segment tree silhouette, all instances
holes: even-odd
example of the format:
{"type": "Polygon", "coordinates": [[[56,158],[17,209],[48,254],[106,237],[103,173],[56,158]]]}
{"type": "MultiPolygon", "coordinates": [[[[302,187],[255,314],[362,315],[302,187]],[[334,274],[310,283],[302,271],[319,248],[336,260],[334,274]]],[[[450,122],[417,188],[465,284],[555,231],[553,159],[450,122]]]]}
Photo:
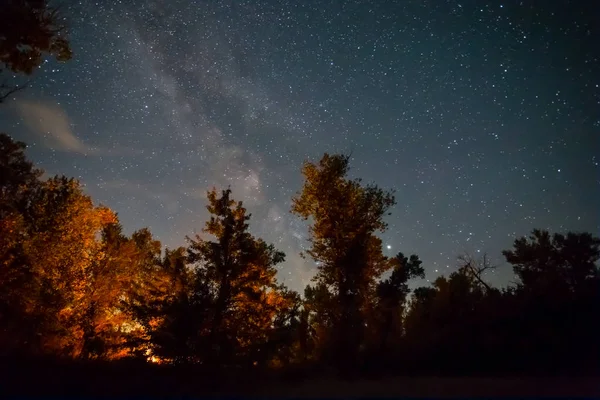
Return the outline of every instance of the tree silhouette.
{"type": "Polygon", "coordinates": [[[351,180],[346,178],[349,164],[349,156],[325,154],[318,164],[306,162],[302,170],[304,177],[304,185],[301,192],[293,199],[292,212],[305,219],[312,218],[312,225],[309,230],[311,247],[306,253],[318,264],[315,281],[332,291],[336,299],[335,309],[332,314],[336,340],[336,357],[342,365],[349,366],[356,361],[357,352],[364,340],[364,327],[366,314],[371,307],[377,279],[386,271],[393,267],[393,262],[383,255],[381,241],[374,232],[386,230],[386,225],[382,218],[391,206],[395,204],[393,195],[373,185],[363,185],[359,179],[351,180]]]}
{"type": "Polygon", "coordinates": [[[390,277],[377,283],[377,299],[376,326],[376,330],[380,341],[379,350],[382,354],[387,350],[390,337],[400,338],[403,334],[402,321],[405,311],[405,304],[410,291],[407,284],[410,279],[425,277],[425,272],[417,255],[411,255],[409,259],[401,253],[397,253],[399,254],[392,260],[396,263],[390,277]]]}
{"type": "Polygon", "coordinates": [[[336,300],[334,296],[327,287],[322,283],[317,282],[314,286],[307,285],[304,292],[304,308],[301,316],[299,329],[300,331],[300,345],[304,361],[315,359],[320,360],[329,357],[329,351],[336,339],[333,331],[335,320],[336,304],[336,300]]]}
{"type": "Polygon", "coordinates": [[[194,265],[196,277],[196,286],[208,292],[211,306],[206,341],[207,345],[205,357],[209,364],[227,363],[242,359],[252,362],[253,353],[268,340],[268,333],[274,317],[274,308],[279,296],[275,278],[276,270],[274,266],[284,260],[284,254],[260,239],[254,238],[248,231],[248,222],[250,218],[241,202],[237,203],[230,198],[231,192],[228,188],[218,198],[216,189],[208,193],[209,204],[207,208],[211,215],[203,232],[216,238],[215,242],[207,240],[198,235],[194,238],[189,238],[188,260],[194,265]]]}
{"type": "Polygon", "coordinates": [[[21,213],[26,205],[27,194],[33,190],[38,184],[38,180],[42,174],[42,171],[34,168],[32,163],[28,161],[25,155],[26,144],[22,142],[14,141],[11,137],[4,133],[0,133],[0,218],[3,218],[14,212],[21,213]]]}
{"type": "Polygon", "coordinates": [[[206,349],[207,325],[209,321],[209,314],[213,303],[209,289],[194,271],[189,268],[187,248],[181,247],[172,251],[167,248],[161,262],[161,266],[167,278],[165,290],[166,296],[140,296],[133,305],[132,309],[137,321],[143,326],[147,334],[140,348],[150,350],[142,353],[144,357],[151,355],[155,361],[167,361],[174,364],[184,364],[201,362],[206,349]]]}
{"type": "MultiPolygon", "coordinates": [[[[485,277],[494,268],[486,254],[481,258],[461,254],[456,272],[437,278],[431,286],[410,290],[409,280],[426,276],[418,255],[385,257],[376,233],[385,229],[383,217],[394,202],[391,193],[347,178],[349,157],[325,155],[317,164],[305,163],[303,170],[305,181],[301,192],[293,199],[292,212],[311,221],[309,255],[317,264],[317,275],[301,296],[277,282],[275,267],[285,255],[248,232],[250,216],[241,202],[232,201],[230,190],[208,192],[210,218],[201,234],[189,239],[189,246],[164,251],[146,227],[126,236],[114,211],[94,204],[77,180],[61,177],[41,180],[41,173],[24,155],[25,145],[0,134],[0,354],[16,353],[16,361],[42,355],[73,360],[93,376],[100,361],[120,366],[117,360],[129,358],[171,364],[201,364],[177,370],[178,379],[185,382],[187,373],[217,378],[231,373],[256,378],[265,368],[296,372],[335,365],[345,372],[379,374],[392,372],[415,373],[522,373],[586,373],[599,371],[600,299],[600,239],[588,233],[553,234],[537,229],[530,236],[516,239],[513,248],[503,252],[519,281],[515,285],[497,289],[485,277]]],[[[120,370],[126,380],[133,372],[120,370]]],[[[155,369],[158,378],[167,369],[155,369]]],[[[142,366],[140,371],[154,371],[142,366]]]]}
{"type": "Polygon", "coordinates": [[[425,364],[435,362],[437,368],[451,368],[457,371],[460,366],[457,360],[461,360],[462,366],[477,362],[470,357],[476,355],[480,338],[480,319],[485,299],[485,293],[474,278],[462,268],[448,277],[438,277],[433,284],[433,288],[420,288],[415,291],[415,298],[406,317],[407,344],[412,348],[413,356],[419,354],[420,362],[425,364]]]}
{"type": "Polygon", "coordinates": [[[259,312],[269,319],[263,324],[263,342],[257,342],[253,348],[252,359],[255,366],[281,368],[295,362],[301,361],[302,353],[299,347],[300,309],[302,303],[299,294],[280,284],[271,290],[267,299],[268,308],[259,312]]]}
{"type": "Polygon", "coordinates": [[[480,260],[467,253],[458,256],[458,261],[463,265],[459,268],[475,282],[489,292],[494,290],[489,284],[485,282],[484,277],[486,272],[495,270],[495,266],[492,265],[487,254],[484,253],[480,260]]]}
{"type": "MultiPolygon", "coordinates": [[[[4,0],[2,4],[2,11],[0,15],[0,65],[4,64],[4,68],[0,68],[0,74],[7,70],[13,73],[31,75],[42,63],[44,54],[53,56],[59,61],[68,61],[72,56],[72,52],[66,36],[66,28],[63,22],[58,8],[50,6],[47,0],[4,0]]],[[[0,83],[0,103],[19,90],[23,89],[26,85],[14,85],[5,77],[0,83]]]]}
{"type": "Polygon", "coordinates": [[[558,233],[551,236],[548,231],[534,230],[529,239],[524,237],[514,240],[514,250],[506,250],[502,252],[509,263],[513,265],[514,271],[520,280],[520,284],[524,289],[537,290],[560,290],[559,288],[571,291],[576,291],[584,287],[589,282],[597,281],[599,277],[599,271],[596,263],[600,257],[600,239],[588,233],[575,233],[569,232],[566,236],[558,233]]]}
{"type": "Polygon", "coordinates": [[[525,339],[531,368],[560,370],[570,366],[577,368],[588,368],[597,369],[599,365],[596,357],[590,355],[600,351],[597,338],[600,333],[600,325],[598,318],[600,307],[600,276],[597,262],[600,257],[600,239],[588,233],[551,234],[547,231],[535,229],[529,238],[523,237],[515,240],[513,249],[502,252],[520,280],[514,293],[522,312],[528,318],[520,322],[520,328],[529,332],[525,339]]]}
{"type": "Polygon", "coordinates": [[[5,350],[9,348],[16,348],[22,336],[20,330],[24,324],[21,317],[26,307],[26,302],[24,297],[25,287],[31,283],[31,275],[29,269],[23,267],[27,262],[24,246],[24,239],[27,234],[25,215],[30,194],[39,184],[40,171],[35,169],[25,156],[24,151],[26,147],[24,143],[13,141],[10,136],[0,133],[0,289],[0,346],[5,350]]]}

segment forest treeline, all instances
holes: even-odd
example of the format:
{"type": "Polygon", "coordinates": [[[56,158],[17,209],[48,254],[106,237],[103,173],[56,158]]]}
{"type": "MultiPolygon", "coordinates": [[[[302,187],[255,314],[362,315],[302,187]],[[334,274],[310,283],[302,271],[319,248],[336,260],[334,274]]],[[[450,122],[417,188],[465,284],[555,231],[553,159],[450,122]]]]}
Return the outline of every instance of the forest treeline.
{"type": "Polygon", "coordinates": [[[305,182],[293,199],[291,213],[308,220],[310,243],[305,255],[317,265],[313,282],[299,295],[276,280],[276,266],[284,260],[284,253],[249,232],[251,217],[241,202],[234,201],[231,190],[208,191],[209,218],[201,234],[188,238],[185,247],[164,250],[147,227],[125,236],[115,211],[94,204],[77,180],[61,176],[45,179],[24,154],[25,145],[2,133],[0,139],[0,349],[4,355],[46,356],[74,360],[105,360],[134,359],[166,364],[193,364],[215,369],[278,369],[321,365],[347,372],[389,373],[394,372],[451,372],[472,373],[594,371],[598,369],[600,284],[598,265],[600,240],[589,233],[551,234],[541,229],[514,241],[513,248],[503,252],[518,281],[508,288],[496,288],[486,281],[484,272],[491,267],[488,260],[462,257],[455,272],[436,279],[432,285],[409,290],[409,280],[426,276],[418,255],[386,257],[377,234],[387,229],[384,219],[396,201],[393,193],[348,177],[349,156],[325,154],[319,162],[306,162],[301,170],[305,182]]]}

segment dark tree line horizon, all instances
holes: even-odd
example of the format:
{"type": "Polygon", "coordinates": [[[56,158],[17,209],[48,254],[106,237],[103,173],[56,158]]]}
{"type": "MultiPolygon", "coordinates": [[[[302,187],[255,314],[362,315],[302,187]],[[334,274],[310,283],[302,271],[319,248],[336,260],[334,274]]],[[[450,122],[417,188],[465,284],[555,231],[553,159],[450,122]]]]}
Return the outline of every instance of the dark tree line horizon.
{"type": "Polygon", "coordinates": [[[301,366],[329,366],[340,371],[445,371],[484,372],[597,371],[600,296],[600,239],[589,233],[552,233],[535,229],[529,237],[516,238],[512,249],[502,252],[518,279],[514,285],[499,289],[486,282],[484,272],[491,268],[488,258],[459,257],[460,267],[448,276],[439,276],[431,285],[409,290],[409,280],[426,277],[418,255],[386,257],[378,233],[386,230],[384,218],[395,203],[393,193],[348,177],[349,156],[325,154],[318,162],[305,162],[302,168],[304,185],[292,200],[291,212],[309,222],[309,248],[304,255],[316,263],[316,275],[301,295],[276,281],[276,267],[286,256],[279,250],[248,232],[251,216],[240,201],[234,201],[231,189],[207,192],[209,217],[202,234],[186,238],[188,245],[163,251],[147,227],[125,236],[116,214],[106,207],[94,205],[77,180],[61,176],[41,179],[42,172],[25,158],[25,144],[0,133],[0,350],[3,355],[17,354],[75,360],[104,360],[137,359],[167,364],[195,364],[219,370],[233,368],[282,369],[301,366]]]}

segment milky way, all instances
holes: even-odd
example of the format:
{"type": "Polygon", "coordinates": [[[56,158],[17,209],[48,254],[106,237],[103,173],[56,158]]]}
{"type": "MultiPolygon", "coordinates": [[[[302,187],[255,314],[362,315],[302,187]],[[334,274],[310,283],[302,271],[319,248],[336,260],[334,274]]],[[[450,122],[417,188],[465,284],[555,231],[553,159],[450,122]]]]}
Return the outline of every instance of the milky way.
{"type": "Polygon", "coordinates": [[[184,245],[184,237],[200,231],[206,218],[206,189],[231,185],[235,199],[243,200],[252,215],[251,230],[288,254],[278,277],[294,289],[303,288],[314,272],[314,264],[298,255],[306,244],[306,225],[289,214],[291,196],[301,188],[300,166],[305,159],[316,160],[325,152],[352,152],[351,175],[396,191],[398,204],[388,218],[389,230],[382,235],[385,254],[416,253],[423,259],[429,281],[456,268],[456,256],[464,250],[476,255],[488,252],[500,267],[487,279],[500,286],[512,280],[511,270],[501,260],[500,250],[510,247],[514,237],[527,234],[534,228],[599,232],[600,176],[600,72],[594,19],[598,14],[591,2],[378,1],[329,2],[323,1],[96,1],[62,2],[69,23],[74,59],[65,65],[49,61],[38,71],[31,88],[0,108],[0,129],[29,144],[28,156],[48,173],[79,177],[93,198],[117,211],[127,232],[146,226],[168,247],[184,245]]]}

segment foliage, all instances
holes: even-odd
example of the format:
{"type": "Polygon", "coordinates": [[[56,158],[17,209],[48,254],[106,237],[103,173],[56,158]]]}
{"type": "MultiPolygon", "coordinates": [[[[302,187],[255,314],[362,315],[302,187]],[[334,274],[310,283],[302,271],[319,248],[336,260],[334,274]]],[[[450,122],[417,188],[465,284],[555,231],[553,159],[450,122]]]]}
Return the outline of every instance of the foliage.
{"type": "MultiPolygon", "coordinates": [[[[0,15],[0,65],[5,65],[0,70],[1,74],[5,69],[13,73],[30,75],[42,64],[44,55],[54,56],[58,61],[68,61],[72,56],[72,52],[66,36],[66,28],[63,22],[58,8],[50,6],[47,0],[4,0],[2,4],[2,11],[0,15]]],[[[0,103],[14,93],[24,87],[11,85],[6,79],[0,83],[0,103]]]]}
{"type": "Polygon", "coordinates": [[[275,282],[275,265],[283,261],[285,255],[261,240],[254,238],[248,231],[248,222],[250,218],[241,202],[237,203],[230,198],[230,189],[222,191],[220,198],[215,190],[208,192],[210,218],[202,233],[212,236],[215,240],[209,240],[198,235],[189,239],[187,262],[191,264],[191,279],[179,297],[166,306],[164,323],[156,331],[156,335],[171,340],[162,342],[160,353],[170,358],[212,364],[249,364],[268,361],[267,356],[277,350],[272,344],[274,337],[282,335],[298,301],[297,296],[275,282]]]}
{"type": "Polygon", "coordinates": [[[24,152],[26,148],[25,143],[13,141],[11,137],[3,133],[0,133],[0,217],[3,217],[13,212],[22,212],[26,205],[27,193],[34,189],[42,172],[34,168],[32,163],[27,160],[24,152]]]}
{"type": "Polygon", "coordinates": [[[301,192],[293,199],[292,212],[311,222],[308,255],[318,264],[314,283],[306,287],[302,296],[277,282],[276,267],[285,255],[249,232],[250,213],[226,191],[209,191],[207,208],[211,216],[201,234],[188,239],[189,246],[163,250],[146,227],[126,236],[114,211],[94,204],[78,181],[64,177],[41,178],[42,173],[24,155],[25,145],[1,134],[0,145],[0,352],[82,360],[111,360],[131,357],[165,363],[202,365],[205,374],[227,367],[236,371],[266,368],[296,371],[303,366],[334,365],[346,371],[365,365],[372,375],[396,369],[406,373],[533,373],[598,371],[600,290],[600,239],[588,233],[553,234],[535,229],[529,237],[516,239],[512,249],[503,252],[519,282],[501,290],[487,282],[487,273],[494,270],[487,255],[479,258],[461,254],[456,272],[437,278],[432,285],[411,290],[410,280],[426,277],[418,255],[385,257],[377,234],[386,228],[383,218],[395,201],[391,193],[347,178],[349,157],[325,155],[318,164],[305,163],[303,170],[305,181],[301,192]]]}
{"type": "Polygon", "coordinates": [[[342,155],[331,156],[326,153],[317,165],[307,161],[302,170],[305,181],[301,192],[293,199],[292,212],[305,219],[312,218],[312,224],[309,229],[311,248],[306,252],[318,265],[315,281],[332,292],[336,300],[332,314],[332,329],[337,330],[336,343],[339,348],[336,358],[354,358],[363,341],[363,329],[367,314],[372,305],[373,296],[378,278],[386,271],[393,267],[393,262],[383,255],[381,240],[374,234],[378,231],[384,231],[386,227],[383,217],[395,202],[392,192],[386,192],[374,185],[363,185],[360,179],[351,180],[346,177],[349,169],[349,157],[342,155]]]}
{"type": "Polygon", "coordinates": [[[10,294],[19,296],[25,321],[29,322],[45,334],[40,337],[33,332],[23,332],[22,339],[42,353],[48,351],[76,356],[82,351],[83,332],[80,321],[82,317],[83,304],[87,302],[93,263],[102,256],[96,238],[102,227],[115,220],[114,214],[106,208],[93,206],[91,199],[83,194],[77,181],[63,177],[55,177],[43,182],[31,192],[27,208],[17,218],[8,220],[19,226],[21,239],[12,245],[13,256],[17,254],[23,265],[16,264],[13,259],[5,259],[6,275],[10,276],[10,281],[27,281],[26,286],[10,294]]]}
{"type": "Polygon", "coordinates": [[[569,232],[566,236],[558,233],[551,236],[548,231],[534,230],[529,239],[523,237],[514,241],[514,250],[507,250],[503,252],[508,262],[513,265],[514,271],[520,280],[520,285],[525,289],[536,291],[562,290],[577,291],[591,281],[599,279],[599,272],[596,263],[600,257],[600,240],[588,233],[577,233],[569,232]]]}
{"type": "Polygon", "coordinates": [[[378,283],[376,292],[377,300],[377,304],[375,316],[373,331],[377,334],[379,342],[379,350],[383,352],[388,350],[388,343],[391,338],[399,339],[403,333],[402,321],[406,308],[407,296],[411,293],[408,285],[408,281],[415,278],[425,278],[425,272],[422,266],[422,262],[417,255],[411,255],[409,259],[400,252],[393,260],[395,263],[394,268],[389,278],[383,280],[378,283]]]}

